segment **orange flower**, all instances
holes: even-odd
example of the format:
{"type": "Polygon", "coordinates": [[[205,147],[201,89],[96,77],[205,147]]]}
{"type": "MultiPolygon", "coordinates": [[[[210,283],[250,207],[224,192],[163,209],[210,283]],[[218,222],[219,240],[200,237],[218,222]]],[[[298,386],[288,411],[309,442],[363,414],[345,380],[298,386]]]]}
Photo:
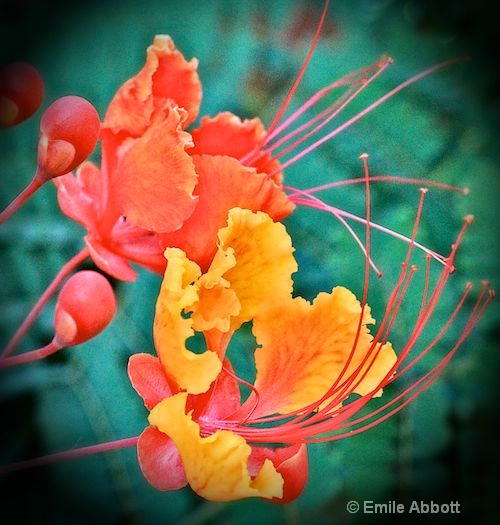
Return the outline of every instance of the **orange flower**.
{"type": "Polygon", "coordinates": [[[201,496],[214,501],[224,501],[248,497],[261,497],[278,501],[289,501],[300,494],[307,480],[306,443],[340,439],[370,428],[400,410],[434,381],[475,325],[493,296],[486,283],[457,343],[435,366],[402,392],[371,413],[359,417],[358,412],[373,398],[382,396],[384,388],[411,368],[438,343],[457,315],[471,289],[469,284],[446,324],[416,356],[410,355],[432,317],[447,280],[452,271],[455,254],[469,222],[468,218],[434,287],[430,288],[428,269],[420,310],[407,342],[397,357],[388,339],[416,268],[408,265],[423,200],[422,192],[415,229],[401,275],[389,299],[379,327],[373,334],[368,326],[375,324],[365,297],[361,302],[345,287],[336,287],[329,293],[320,293],[311,303],[300,297],[292,297],[292,275],[297,269],[290,239],[284,227],[264,213],[236,208],[230,210],[226,227],[218,231],[219,246],[206,274],[179,249],[171,248],[165,251],[168,264],[157,304],[154,330],[157,358],[143,354],[132,356],[129,366],[130,379],[150,411],[149,426],[141,436],[138,446],[140,464],[147,479],[157,488],[172,489],[188,483],[201,496]],[[251,321],[258,346],[255,352],[256,379],[253,385],[235,376],[225,353],[232,334],[245,321],[251,321]],[[195,354],[186,347],[195,332],[202,332],[206,341],[206,353],[195,354]],[[244,402],[240,398],[238,382],[251,389],[251,393],[244,402]]]}
{"type": "Polygon", "coordinates": [[[201,99],[201,85],[196,71],[197,60],[186,61],[168,36],[157,36],[148,50],[146,63],[138,74],[123,84],[109,105],[102,127],[102,146],[103,158],[101,170],[87,162],[75,175],[69,174],[56,181],[60,206],[64,213],[87,228],[86,243],[95,262],[99,267],[119,279],[132,280],[136,276],[129,263],[136,262],[154,271],[163,272],[165,265],[161,247],[174,246],[182,249],[205,269],[216,251],[217,231],[224,225],[229,209],[236,206],[265,211],[276,220],[284,219],[295,207],[284,194],[279,173],[270,176],[270,172],[279,170],[279,164],[266,155],[251,166],[239,162],[241,156],[257,147],[265,135],[264,127],[258,119],[243,121],[229,113],[223,113],[212,119],[204,118],[199,128],[190,134],[185,130],[197,117],[201,99]]]}
{"type": "MultiPolygon", "coordinates": [[[[290,239],[284,227],[263,213],[235,208],[230,211],[226,227],[218,231],[219,248],[206,274],[179,249],[166,249],[168,264],[157,305],[155,324],[155,343],[159,358],[140,354],[132,357],[129,364],[129,373],[132,383],[151,411],[150,424],[138,442],[139,460],[146,476],[155,487],[166,489],[179,487],[188,482],[194,490],[207,499],[222,501],[255,496],[289,502],[301,493],[307,478],[307,459],[305,446],[300,442],[278,449],[250,446],[242,436],[231,430],[231,425],[237,425],[239,413],[256,401],[252,396],[241,406],[237,380],[224,354],[231,335],[244,322],[252,320],[257,341],[263,346],[256,353],[257,379],[253,389],[259,392],[259,402],[253,412],[258,417],[284,412],[309,405],[328,392],[332,378],[340,374],[349,357],[356,335],[361,307],[352,294],[343,288],[336,288],[331,295],[322,293],[312,305],[300,298],[292,299],[292,273],[297,270],[290,239]],[[195,355],[186,348],[186,340],[199,330],[207,339],[207,352],[195,355]]],[[[396,359],[390,344],[385,344],[374,367],[362,362],[372,341],[366,325],[373,322],[366,308],[357,342],[357,354],[347,365],[350,374],[360,365],[366,378],[354,390],[362,395],[372,390],[391,368],[396,359]]]]}

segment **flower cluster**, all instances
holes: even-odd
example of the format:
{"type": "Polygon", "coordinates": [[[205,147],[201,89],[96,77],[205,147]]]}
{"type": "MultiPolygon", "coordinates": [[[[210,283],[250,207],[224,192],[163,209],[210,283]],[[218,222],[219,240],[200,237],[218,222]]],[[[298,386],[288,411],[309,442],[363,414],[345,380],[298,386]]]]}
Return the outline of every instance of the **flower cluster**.
{"type": "MultiPolygon", "coordinates": [[[[163,275],[154,324],[155,355],[141,353],[130,356],[128,368],[129,379],[150,413],[144,433],[125,444],[137,444],[139,464],[147,480],[159,490],[179,489],[187,484],[202,497],[219,502],[255,496],[286,503],[299,496],[307,481],[307,443],[334,440],[366,430],[401,409],[434,381],[478,321],[493,295],[485,283],[455,345],[435,365],[406,389],[372,412],[358,414],[372,398],[384,396],[385,388],[420,361],[439,341],[457,317],[471,289],[469,284],[444,325],[416,352],[454,267],[456,253],[472,217],[467,217],[449,254],[445,257],[415,242],[427,190],[421,189],[412,235],[407,238],[370,221],[370,179],[366,155],[362,155],[364,177],[358,180],[366,190],[366,217],[353,217],[367,228],[363,242],[346,223],[347,213],[324,203],[315,194],[323,188],[300,190],[283,184],[283,170],[409,84],[403,84],[359,114],[283,162],[282,157],[322,130],[347,104],[392,62],[387,57],[324,88],[286,119],[280,120],[306,67],[320,29],[297,80],[271,126],[266,130],[260,119],[243,120],[227,111],[204,119],[194,128],[203,94],[195,59],[187,61],[168,36],[157,36],[148,50],[145,66],[118,89],[101,124],[91,103],[77,97],[63,97],[50,106],[42,118],[37,171],[32,183],[2,215],[2,223],[43,183],[53,178],[62,212],[85,228],[84,249],[63,268],[12,339],[0,361],[1,368],[43,358],[63,347],[82,343],[98,334],[112,320],[116,307],[114,293],[103,274],[79,271],[67,281],[59,296],[55,316],[55,337],[48,347],[15,356],[9,356],[61,281],[88,256],[106,275],[126,282],[137,278],[132,263],[163,275]],[[299,206],[309,206],[332,214],[346,226],[367,257],[361,299],[343,286],[334,286],[329,293],[321,293],[311,302],[294,295],[293,275],[298,269],[291,238],[281,222],[299,206]],[[370,254],[370,233],[373,227],[396,236],[408,244],[407,257],[376,328],[367,299],[371,267],[376,268],[370,254]],[[413,249],[424,249],[427,263],[420,308],[405,344],[395,350],[390,342],[393,326],[417,268],[410,263],[413,249]],[[253,383],[237,376],[227,354],[231,339],[244,323],[251,324],[257,345],[254,354],[256,377],[253,383]],[[296,128],[290,127],[320,100],[341,87],[345,91],[330,106],[296,128]],[[100,136],[103,157],[100,167],[86,160],[100,136]],[[202,335],[206,350],[197,354],[187,347],[194,334],[202,335]],[[443,267],[435,283],[429,276],[432,259],[443,267]]],[[[11,126],[32,114],[41,101],[7,89],[3,98],[10,97],[1,120],[11,126]]],[[[19,66],[6,73],[9,79],[18,74],[38,85],[41,79],[19,66]]]]}

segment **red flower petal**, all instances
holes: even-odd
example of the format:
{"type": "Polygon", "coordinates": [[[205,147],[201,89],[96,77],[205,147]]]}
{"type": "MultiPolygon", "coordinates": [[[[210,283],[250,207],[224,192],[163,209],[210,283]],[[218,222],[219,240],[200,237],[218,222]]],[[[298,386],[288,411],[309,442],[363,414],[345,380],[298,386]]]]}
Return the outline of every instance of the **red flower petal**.
{"type": "Polygon", "coordinates": [[[225,156],[197,155],[192,157],[199,177],[194,193],[200,198],[195,210],[179,231],[160,235],[162,245],[166,247],[177,247],[183,250],[189,258],[199,264],[203,270],[207,269],[217,249],[217,231],[227,224],[228,213],[231,208],[238,207],[255,211],[264,211],[276,221],[280,221],[294,210],[294,205],[288,199],[282,189],[263,173],[257,173],[255,169],[244,166],[233,158],[225,156]]]}
{"type": "MultiPolygon", "coordinates": [[[[191,132],[194,144],[193,148],[189,150],[190,154],[226,155],[240,160],[259,146],[265,135],[265,129],[260,119],[256,118],[242,120],[237,116],[229,112],[224,112],[212,117],[204,117],[199,127],[191,132]]],[[[272,179],[277,183],[281,182],[282,175],[279,171],[279,163],[271,158],[270,154],[265,154],[249,165],[256,168],[258,172],[267,173],[278,171],[272,179]]]]}
{"type": "Polygon", "coordinates": [[[104,122],[102,126],[116,134],[121,132],[128,136],[140,136],[149,126],[156,111],[164,106],[166,101],[172,101],[176,105],[187,110],[188,116],[185,126],[196,119],[201,101],[201,85],[196,71],[198,63],[196,59],[187,62],[177,49],[169,36],[161,35],[155,37],[152,45],[148,48],[146,63],[140,72],[122,85],[109,105],[104,122]]]}
{"type": "Polygon", "coordinates": [[[158,358],[149,354],[141,353],[132,355],[129,360],[128,367],[128,374],[133,387],[143,399],[146,407],[150,410],[163,399],[172,395],[172,391],[168,382],[162,366],[158,358]]]}
{"type": "Polygon", "coordinates": [[[159,490],[175,490],[184,487],[187,483],[186,477],[183,465],[178,451],[171,439],[150,425],[143,432],[139,438],[137,445],[138,460],[141,469],[148,482],[154,487],[159,490]]]}
{"type": "Polygon", "coordinates": [[[182,115],[175,107],[166,108],[166,114],[147,130],[142,137],[134,141],[119,160],[113,179],[113,192],[129,222],[137,226],[160,233],[174,231],[180,228],[185,220],[191,215],[196,203],[193,193],[197,180],[193,162],[184,149],[190,142],[190,136],[181,130],[182,115]]]}
{"type": "Polygon", "coordinates": [[[112,252],[97,240],[89,236],[85,236],[85,241],[90,253],[92,259],[99,268],[114,278],[125,281],[133,281],[136,279],[137,275],[128,262],[126,258],[120,256],[112,252]]]}
{"type": "Polygon", "coordinates": [[[249,471],[252,475],[259,471],[266,459],[270,459],[274,465],[277,471],[283,478],[284,482],[282,498],[273,498],[273,501],[280,503],[287,503],[297,498],[302,492],[307,482],[308,476],[308,462],[306,444],[297,444],[292,446],[273,449],[256,446],[252,446],[252,453],[249,459],[249,471]]]}

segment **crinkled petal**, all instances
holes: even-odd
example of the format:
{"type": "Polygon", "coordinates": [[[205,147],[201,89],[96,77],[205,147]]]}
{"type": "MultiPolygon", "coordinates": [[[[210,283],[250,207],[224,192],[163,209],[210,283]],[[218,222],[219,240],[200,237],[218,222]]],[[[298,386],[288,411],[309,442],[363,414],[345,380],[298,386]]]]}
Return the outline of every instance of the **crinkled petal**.
{"type": "Polygon", "coordinates": [[[154,325],[154,335],[156,350],[168,377],[181,389],[193,394],[199,394],[207,391],[221,370],[222,364],[216,353],[209,350],[202,354],[195,354],[186,348],[186,340],[194,335],[192,319],[183,317],[183,312],[189,311],[194,303],[199,299],[196,285],[194,281],[200,276],[200,268],[193,262],[188,260],[182,251],[176,248],[166,249],[165,256],[168,262],[157,303],[154,325]]]}
{"type": "Polygon", "coordinates": [[[269,459],[273,464],[278,472],[283,478],[284,483],[283,488],[283,496],[280,498],[275,498],[272,500],[281,503],[287,503],[297,498],[302,492],[306,485],[308,477],[308,464],[307,449],[305,444],[298,444],[291,446],[271,449],[266,447],[256,446],[252,446],[252,453],[249,460],[249,470],[251,474],[258,471],[266,459],[269,459]]]}
{"type": "Polygon", "coordinates": [[[185,151],[186,145],[190,143],[190,136],[181,129],[181,115],[175,107],[166,108],[165,118],[158,121],[145,132],[143,136],[133,142],[121,157],[113,177],[113,191],[123,213],[131,224],[156,232],[169,232],[179,229],[183,223],[192,213],[196,204],[193,192],[197,182],[197,177],[191,157],[185,151]]]}
{"type": "Polygon", "coordinates": [[[125,257],[123,257],[112,252],[99,241],[88,235],[85,238],[86,245],[89,250],[91,258],[98,267],[109,275],[117,279],[125,281],[134,281],[137,277],[137,273],[131,266],[125,257]]]}
{"type": "Polygon", "coordinates": [[[182,459],[187,479],[193,490],[206,499],[214,501],[230,501],[248,497],[281,498],[283,494],[283,478],[277,471],[270,460],[265,460],[259,472],[252,478],[248,470],[248,461],[252,449],[241,436],[226,430],[218,431],[207,437],[201,437],[199,425],[191,419],[191,414],[185,414],[185,409],[187,394],[181,393],[164,400],[153,409],[149,417],[150,424],[156,426],[158,430],[169,436],[176,445],[182,459]]]}
{"type": "Polygon", "coordinates": [[[167,101],[187,110],[188,116],[185,126],[196,119],[201,101],[201,84],[196,71],[198,62],[195,58],[188,62],[176,48],[171,38],[166,35],[158,35],[148,49],[146,63],[140,72],[122,85],[109,105],[103,125],[103,129],[109,129],[115,134],[124,133],[128,136],[141,136],[150,124],[156,110],[163,107],[167,101]]]}
{"type": "Polygon", "coordinates": [[[279,222],[293,211],[294,205],[288,199],[283,190],[263,173],[257,173],[255,169],[243,166],[236,160],[227,156],[218,156],[202,155],[193,157],[199,180],[194,192],[198,196],[199,200],[193,213],[185,222],[182,228],[178,231],[161,235],[160,239],[164,247],[177,247],[183,250],[189,258],[206,270],[210,264],[217,250],[217,234],[219,229],[226,226],[228,213],[231,208],[238,207],[255,211],[263,211],[279,222]]]}
{"type": "MultiPolygon", "coordinates": [[[[333,384],[345,365],[353,348],[361,312],[361,305],[350,291],[342,287],[335,287],[331,294],[320,293],[312,304],[302,298],[294,298],[259,313],[254,320],[253,331],[261,347],[254,352],[257,372],[255,385],[260,395],[260,402],[254,413],[254,417],[274,413],[284,413],[301,408],[319,400],[333,384]]],[[[375,389],[396,362],[396,356],[390,342],[382,346],[375,362],[368,368],[370,360],[362,366],[358,379],[366,372],[366,376],[353,391],[362,395],[375,389]]],[[[373,338],[367,326],[375,321],[370,317],[370,310],[366,306],[358,343],[344,378],[348,378],[362,362],[370,348],[373,338]]],[[[379,349],[377,345],[371,356],[379,349]]]]}
{"type": "Polygon", "coordinates": [[[191,132],[194,144],[193,148],[188,151],[193,154],[226,155],[238,159],[243,159],[250,153],[257,151],[257,153],[245,163],[254,167],[261,173],[275,173],[273,180],[279,184],[282,178],[278,161],[272,159],[271,155],[258,153],[261,144],[265,136],[265,129],[260,119],[256,118],[242,120],[237,116],[229,112],[223,112],[213,117],[203,117],[200,126],[191,132]]]}
{"type": "Polygon", "coordinates": [[[146,407],[150,410],[163,399],[172,395],[172,391],[162,366],[159,359],[149,354],[142,353],[131,355],[128,364],[128,375],[133,387],[136,391],[143,399],[146,407]]]}
{"type": "Polygon", "coordinates": [[[143,432],[139,438],[137,445],[137,450],[139,465],[147,481],[154,487],[159,490],[175,490],[184,487],[187,483],[185,472],[180,455],[175,445],[170,438],[153,427],[149,426],[143,432]]]}
{"type": "Polygon", "coordinates": [[[224,278],[235,293],[241,305],[240,313],[231,319],[231,328],[235,330],[255,316],[262,304],[277,303],[290,298],[293,290],[292,274],[297,271],[297,264],[293,255],[294,249],[285,227],[280,223],[275,223],[266,213],[234,208],[229,213],[226,227],[220,230],[218,235],[220,247],[218,253],[209,269],[209,273],[215,273],[222,259],[224,265],[222,269],[224,278]],[[225,260],[219,255],[228,251],[234,259],[232,267],[225,266],[225,260]]]}

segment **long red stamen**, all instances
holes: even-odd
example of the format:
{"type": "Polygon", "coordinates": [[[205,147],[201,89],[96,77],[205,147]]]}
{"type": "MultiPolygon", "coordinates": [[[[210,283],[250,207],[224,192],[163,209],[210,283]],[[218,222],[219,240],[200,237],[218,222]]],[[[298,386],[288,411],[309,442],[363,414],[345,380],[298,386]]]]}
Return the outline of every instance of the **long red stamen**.
{"type": "Polygon", "coordinates": [[[423,78],[447,66],[457,62],[462,59],[458,58],[443,62],[429,68],[418,74],[413,76],[393,89],[348,120],[343,124],[339,126],[282,164],[280,168],[269,174],[271,178],[277,173],[282,171],[302,158],[309,153],[345,130],[371,112],[379,106],[407,87],[417,82],[423,78]]]}
{"type": "MultiPolygon", "coordinates": [[[[279,159],[297,147],[319,131],[341,113],[348,105],[352,101],[371,83],[382,74],[389,65],[392,64],[392,59],[388,58],[376,73],[362,84],[360,88],[354,89],[347,93],[345,99],[341,99],[340,103],[335,103],[328,109],[299,128],[300,131],[312,126],[317,122],[321,121],[308,132],[274,156],[274,159],[279,159]]],[[[270,153],[275,150],[278,146],[283,144],[297,134],[295,131],[283,137],[283,139],[271,147],[264,149],[262,153],[270,153]]]]}
{"type": "Polygon", "coordinates": [[[317,28],[312,42],[308,52],[299,72],[288,93],[285,99],[268,129],[266,136],[267,137],[271,134],[281,119],[287,107],[294,95],[302,79],[317,44],[322,29],[325,22],[330,0],[326,0],[324,6],[321,18],[317,28]]]}
{"type": "Polygon", "coordinates": [[[11,355],[14,350],[30,328],[44,307],[55,292],[64,279],[80,264],[89,256],[89,252],[87,248],[83,248],[80,252],[69,260],[60,270],[56,276],[40,297],[7,345],[0,358],[0,360],[11,355]]]}
{"type": "Polygon", "coordinates": [[[44,456],[30,460],[20,462],[0,467],[0,474],[5,474],[18,471],[46,465],[58,463],[64,461],[97,454],[137,446],[138,436],[98,444],[80,448],[73,449],[44,456]]]}
{"type": "MultiPolygon", "coordinates": [[[[382,276],[382,272],[378,268],[373,261],[368,255],[365,247],[359,237],[343,217],[343,211],[328,205],[323,201],[317,197],[308,194],[304,191],[294,188],[293,190],[297,193],[304,195],[304,199],[296,198],[298,199],[290,199],[295,203],[325,211],[332,214],[346,229],[353,238],[360,248],[364,255],[369,261],[370,265],[380,278],[382,276]]],[[[374,223],[370,223],[370,227],[373,227],[374,223]]]]}
{"type": "MultiPolygon", "coordinates": [[[[328,212],[336,217],[343,217],[364,224],[366,223],[366,219],[333,206],[329,205],[317,198],[313,200],[310,198],[313,196],[308,195],[306,190],[300,190],[296,188],[288,188],[291,190],[304,196],[303,198],[299,197],[291,197],[290,200],[296,204],[328,212]]],[[[378,230],[400,240],[409,244],[411,242],[409,238],[399,233],[372,221],[370,224],[371,228],[378,230]]],[[[428,254],[434,259],[438,261],[442,264],[445,264],[445,257],[415,241],[414,246],[428,254]]]]}
{"type": "MultiPolygon", "coordinates": [[[[380,326],[379,330],[372,343],[364,362],[360,365],[352,375],[337,388],[339,382],[341,377],[339,377],[321,399],[302,409],[293,412],[278,416],[262,417],[251,422],[267,422],[285,419],[298,414],[307,417],[315,410],[329,397],[340,389],[350,385],[362,368],[364,364],[373,351],[382,335],[385,326],[396,301],[401,286],[404,280],[408,263],[415,240],[422,211],[424,198],[427,191],[421,189],[421,193],[414,226],[406,259],[399,280],[390,296],[386,309],[386,312],[380,326]]],[[[362,318],[361,316],[358,324],[357,335],[350,353],[348,360],[352,359],[352,355],[356,348],[362,318]]],[[[362,156],[365,168],[365,182],[368,174],[368,170],[365,156],[362,156]]],[[[367,192],[367,213],[370,214],[369,194],[367,192]]],[[[367,221],[367,240],[369,240],[369,235],[370,221],[367,221]]],[[[344,375],[348,367],[348,364],[344,366],[340,376],[344,375]]],[[[325,410],[329,410],[336,402],[330,402],[325,410]]],[[[295,421],[281,426],[281,431],[288,425],[295,424],[295,421]]],[[[366,296],[364,292],[363,297],[364,302],[366,305],[366,296]]],[[[384,341],[379,344],[379,352],[383,343],[384,341]]],[[[370,184],[368,180],[365,184],[370,184]]],[[[301,416],[300,420],[305,418],[301,416]]]]}
{"type": "MultiPolygon", "coordinates": [[[[373,391],[348,405],[338,408],[338,400],[332,400],[327,407],[322,409],[315,415],[305,420],[301,417],[274,428],[267,429],[243,428],[236,431],[255,442],[272,442],[277,440],[285,443],[323,441],[338,439],[366,430],[385,420],[405,406],[433,382],[478,322],[494,296],[494,292],[488,288],[490,283],[484,282],[482,291],[456,344],[440,363],[419,380],[394,399],[376,411],[368,415],[350,422],[346,421],[362,408],[378,390],[396,379],[414,365],[440,340],[456,318],[471,288],[469,284],[449,319],[423,352],[398,374],[393,373],[412,349],[432,315],[447,279],[452,272],[454,256],[472,219],[468,215],[454,245],[446,265],[432,295],[424,309],[420,309],[415,329],[407,344],[396,363],[373,391]],[[376,415],[394,404],[410,392],[421,386],[410,398],[388,414],[358,429],[343,434],[318,438],[312,438],[312,436],[352,426],[376,415]]],[[[426,304],[427,285],[424,285],[424,297],[422,304],[426,304]]],[[[382,325],[376,338],[383,330],[382,325]]],[[[402,277],[407,271],[403,268],[402,277]]],[[[290,417],[290,413],[282,417],[290,417]]]]}
{"type": "Polygon", "coordinates": [[[423,384],[414,394],[395,409],[378,419],[363,427],[350,431],[346,433],[325,438],[307,440],[308,442],[317,441],[335,440],[354,435],[369,429],[387,419],[406,406],[424,390],[432,384],[448,363],[456,352],[459,347],[477,324],[489,304],[494,297],[494,292],[488,289],[488,295],[486,300],[481,304],[484,294],[477,301],[473,311],[470,315],[462,334],[450,352],[433,368],[417,381],[393,399],[383,406],[367,415],[345,424],[339,426],[338,429],[352,426],[368,419],[382,412],[394,404],[410,392],[423,384]]]}
{"type": "MultiPolygon", "coordinates": [[[[366,375],[375,361],[383,345],[388,339],[389,333],[415,270],[413,266],[404,285],[407,272],[408,265],[413,248],[420,221],[426,190],[421,190],[421,193],[414,226],[406,258],[402,266],[402,271],[398,281],[391,294],[387,304],[386,311],[382,320],[378,331],[360,364],[347,380],[336,389],[330,389],[327,395],[332,395],[342,388],[344,389],[332,400],[328,404],[316,417],[316,419],[340,403],[352,393],[366,375]],[[371,356],[372,358],[371,363],[367,366],[360,380],[352,388],[352,384],[361,372],[368,361],[371,356]],[[403,286],[401,293],[400,292],[401,286],[403,286]]],[[[354,406],[348,409],[350,410],[354,409],[354,406]]]]}
{"type": "MultiPolygon", "coordinates": [[[[407,178],[395,176],[372,176],[370,179],[370,183],[377,182],[394,182],[402,184],[415,185],[426,187],[433,187],[447,191],[457,192],[465,195],[469,195],[469,188],[465,187],[465,188],[450,185],[436,181],[416,178],[407,178]]],[[[309,194],[313,194],[319,192],[338,187],[356,184],[360,184],[364,182],[364,180],[359,178],[352,178],[339,181],[335,181],[303,190],[309,194]]],[[[283,189],[290,191],[294,191],[294,188],[285,185],[283,189]]],[[[293,194],[288,196],[293,198],[293,194]]]]}
{"type": "Polygon", "coordinates": [[[383,57],[373,66],[364,69],[347,76],[321,90],[312,97],[289,117],[285,122],[274,131],[273,137],[278,135],[282,131],[292,124],[294,121],[325,96],[334,89],[348,82],[352,83],[351,87],[337,100],[329,107],[296,129],[283,136],[276,142],[262,151],[263,154],[269,154],[279,147],[287,142],[300,133],[320,122],[315,128],[303,136],[295,143],[278,154],[275,158],[279,158],[284,155],[314,134],[327,124],[334,118],[340,114],[342,110],[376,79],[392,62],[391,57],[383,57]],[[375,72],[371,77],[367,78],[374,70],[375,72]],[[359,78],[360,72],[363,76],[359,78]]]}

